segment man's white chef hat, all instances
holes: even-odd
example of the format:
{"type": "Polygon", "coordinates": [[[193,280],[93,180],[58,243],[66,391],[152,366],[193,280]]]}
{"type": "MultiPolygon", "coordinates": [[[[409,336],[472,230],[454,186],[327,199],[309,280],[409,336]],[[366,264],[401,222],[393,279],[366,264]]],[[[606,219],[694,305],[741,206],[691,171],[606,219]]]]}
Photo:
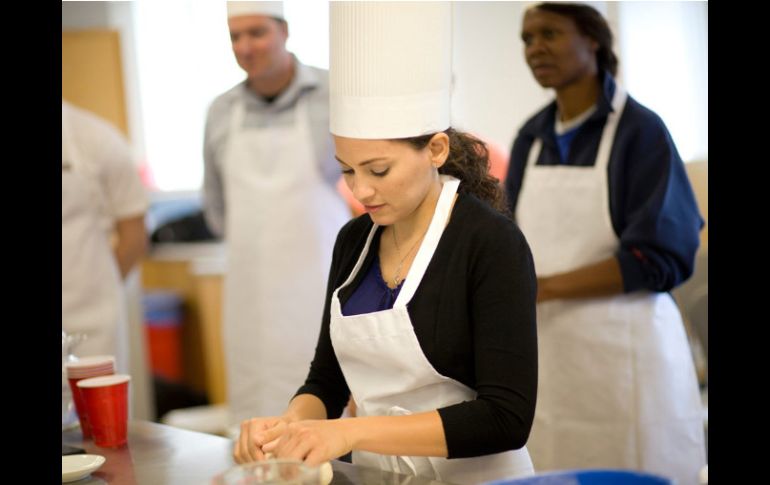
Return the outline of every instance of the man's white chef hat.
{"type": "Polygon", "coordinates": [[[450,127],[451,47],[451,2],[332,1],[330,6],[330,127],[332,134],[349,138],[370,139],[406,138],[443,131],[450,127]]]}
{"type": "Polygon", "coordinates": [[[237,16],[254,15],[263,15],[281,19],[285,19],[283,12],[283,2],[279,1],[227,1],[227,14],[228,18],[237,16]]]}

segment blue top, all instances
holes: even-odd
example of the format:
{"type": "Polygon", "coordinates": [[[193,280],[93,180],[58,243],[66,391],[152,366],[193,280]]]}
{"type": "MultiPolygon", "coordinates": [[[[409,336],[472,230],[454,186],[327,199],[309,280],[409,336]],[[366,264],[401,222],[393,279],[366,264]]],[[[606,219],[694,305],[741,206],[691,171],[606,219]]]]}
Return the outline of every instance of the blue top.
{"type": "Polygon", "coordinates": [[[382,276],[380,266],[379,256],[375,255],[374,259],[370,265],[363,279],[350,297],[342,306],[342,314],[345,316],[365,314],[385,310],[392,309],[405,280],[402,280],[398,286],[394,289],[388,287],[382,276]]]}
{"type": "Polygon", "coordinates": [[[567,164],[568,156],[571,144],[579,130],[579,126],[576,126],[560,135],[556,135],[556,138],[561,158],[561,164],[567,164]]]}
{"type": "MultiPolygon", "coordinates": [[[[608,165],[609,203],[612,226],[620,241],[616,255],[620,265],[625,293],[645,288],[652,291],[668,291],[685,281],[692,273],[703,222],[681,158],[667,129],[658,115],[629,96],[618,126],[608,165]]],[[[527,121],[518,134],[513,146],[506,181],[506,191],[514,215],[530,148],[535,138],[542,139],[543,148],[536,163],[540,165],[561,165],[561,157],[554,129],[556,106],[555,100],[527,121]]],[[[597,102],[597,109],[579,128],[570,145],[566,166],[591,166],[595,163],[599,144],[616,86],[615,80],[605,71],[602,75],[603,90],[597,102]]]]}

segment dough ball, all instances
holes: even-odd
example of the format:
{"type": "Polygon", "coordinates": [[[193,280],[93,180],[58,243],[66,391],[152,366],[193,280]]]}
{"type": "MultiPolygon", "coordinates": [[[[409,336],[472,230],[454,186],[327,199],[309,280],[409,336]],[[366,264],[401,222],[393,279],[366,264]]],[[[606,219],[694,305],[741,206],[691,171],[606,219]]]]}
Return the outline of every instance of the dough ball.
{"type": "Polygon", "coordinates": [[[320,473],[320,478],[319,485],[328,485],[332,482],[333,472],[332,466],[330,462],[326,462],[321,465],[319,469],[320,473]]]}

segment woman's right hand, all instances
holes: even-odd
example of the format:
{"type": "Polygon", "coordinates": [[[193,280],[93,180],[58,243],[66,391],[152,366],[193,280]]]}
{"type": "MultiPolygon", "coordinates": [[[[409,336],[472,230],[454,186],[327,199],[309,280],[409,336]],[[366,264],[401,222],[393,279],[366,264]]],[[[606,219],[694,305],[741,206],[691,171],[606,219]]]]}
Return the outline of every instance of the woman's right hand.
{"type": "Polygon", "coordinates": [[[256,461],[261,461],[266,459],[265,454],[262,450],[262,446],[267,444],[265,432],[271,430],[271,435],[282,435],[287,428],[290,421],[286,416],[277,416],[273,417],[253,418],[242,421],[240,435],[236,443],[233,453],[233,457],[236,463],[241,464],[256,461]]]}

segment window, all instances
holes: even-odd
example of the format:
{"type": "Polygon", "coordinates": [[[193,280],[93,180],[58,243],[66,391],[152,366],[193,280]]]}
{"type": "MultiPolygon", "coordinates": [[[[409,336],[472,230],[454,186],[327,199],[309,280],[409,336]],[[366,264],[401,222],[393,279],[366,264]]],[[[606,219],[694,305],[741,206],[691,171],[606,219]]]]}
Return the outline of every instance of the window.
{"type": "Polygon", "coordinates": [[[618,8],[620,72],[625,86],[634,98],[661,116],[670,132],[684,161],[707,160],[708,154],[708,2],[691,2],[618,2],[618,8]]]}
{"type": "MultiPolygon", "coordinates": [[[[168,0],[161,2],[148,0],[133,2],[140,102],[143,115],[146,159],[157,188],[162,191],[196,191],[201,187],[203,174],[202,146],[206,112],[211,100],[244,79],[243,71],[238,67],[231,50],[224,2],[213,2],[202,0],[168,0]]],[[[328,69],[328,3],[324,1],[304,2],[288,0],[284,2],[284,13],[289,23],[290,35],[286,46],[303,62],[328,69]]]]}

